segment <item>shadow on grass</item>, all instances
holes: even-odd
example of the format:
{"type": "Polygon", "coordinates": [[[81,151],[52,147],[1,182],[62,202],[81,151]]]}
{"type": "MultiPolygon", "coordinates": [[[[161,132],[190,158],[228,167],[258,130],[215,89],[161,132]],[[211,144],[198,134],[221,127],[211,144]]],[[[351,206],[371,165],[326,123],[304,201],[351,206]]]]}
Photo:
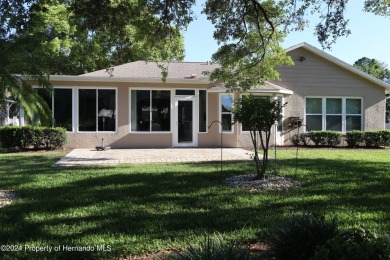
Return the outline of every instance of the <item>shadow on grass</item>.
{"type": "MultiPolygon", "coordinates": [[[[300,159],[296,178],[305,182],[302,188],[283,192],[272,191],[256,194],[224,186],[224,179],[230,176],[254,172],[253,164],[240,162],[224,164],[224,172],[220,173],[219,163],[187,164],[125,165],[118,166],[62,168],[50,168],[53,159],[42,156],[27,161],[25,157],[8,159],[14,163],[1,170],[2,187],[10,187],[22,193],[24,197],[13,205],[0,209],[0,242],[11,245],[20,244],[86,246],[111,245],[111,252],[72,252],[64,251],[34,254],[34,257],[62,258],[76,257],[91,258],[115,257],[181,246],[194,242],[205,232],[218,231],[235,240],[253,240],[258,232],[264,240],[271,225],[286,218],[291,212],[308,211],[324,211],[345,214],[342,218],[350,224],[357,220],[366,221],[369,226],[377,224],[388,233],[390,220],[388,209],[390,205],[390,177],[386,170],[390,165],[386,162],[347,161],[323,159],[300,159]]],[[[291,176],[295,174],[295,159],[285,159],[281,170],[291,176]]],[[[0,252],[4,256],[13,258],[31,256],[31,252],[0,252]]]]}

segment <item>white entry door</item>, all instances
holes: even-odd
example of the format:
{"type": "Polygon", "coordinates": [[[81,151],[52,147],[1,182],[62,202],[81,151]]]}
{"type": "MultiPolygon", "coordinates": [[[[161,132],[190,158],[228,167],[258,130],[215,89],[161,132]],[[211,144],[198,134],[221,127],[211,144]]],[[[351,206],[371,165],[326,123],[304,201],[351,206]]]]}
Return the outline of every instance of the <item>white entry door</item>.
{"type": "Polygon", "coordinates": [[[197,138],[196,125],[197,125],[195,97],[188,97],[184,98],[180,97],[181,98],[175,97],[175,109],[174,144],[175,147],[197,147],[197,138]]]}

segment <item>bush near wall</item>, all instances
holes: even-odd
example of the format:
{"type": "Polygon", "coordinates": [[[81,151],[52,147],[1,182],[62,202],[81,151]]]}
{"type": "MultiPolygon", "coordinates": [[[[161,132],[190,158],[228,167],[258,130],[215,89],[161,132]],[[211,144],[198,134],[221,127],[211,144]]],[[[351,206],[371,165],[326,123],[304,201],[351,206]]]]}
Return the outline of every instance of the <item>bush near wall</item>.
{"type": "Polygon", "coordinates": [[[365,145],[364,144],[364,133],[363,131],[353,130],[355,131],[350,131],[346,133],[346,141],[349,147],[355,148],[356,147],[365,145]]]}
{"type": "Polygon", "coordinates": [[[316,146],[329,146],[331,147],[336,146],[340,144],[342,139],[342,133],[334,131],[312,131],[309,136],[311,140],[312,141],[313,141],[316,146]]]}
{"type": "Polygon", "coordinates": [[[15,126],[7,126],[5,127],[0,127],[0,147],[7,149],[23,150],[32,149],[44,149],[49,150],[63,147],[66,143],[66,128],[35,127],[27,126],[23,127],[15,126]]]}
{"type": "MultiPolygon", "coordinates": [[[[390,146],[390,130],[366,131],[350,131],[345,134],[345,140],[348,146],[353,148],[363,146],[374,148],[390,146]]],[[[340,132],[330,131],[311,131],[313,132],[297,134],[291,137],[291,141],[295,146],[301,145],[308,146],[308,140],[312,141],[316,146],[321,146],[332,147],[336,146],[340,144],[342,139],[342,135],[340,132]]]]}

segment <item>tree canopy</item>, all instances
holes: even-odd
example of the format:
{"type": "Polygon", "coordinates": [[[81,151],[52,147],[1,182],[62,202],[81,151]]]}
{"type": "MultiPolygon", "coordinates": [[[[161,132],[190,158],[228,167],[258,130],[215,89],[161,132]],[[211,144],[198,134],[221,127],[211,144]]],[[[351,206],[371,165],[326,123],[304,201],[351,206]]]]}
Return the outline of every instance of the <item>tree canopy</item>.
{"type": "Polygon", "coordinates": [[[390,79],[390,71],[385,63],[377,60],[375,59],[371,59],[366,57],[362,57],[353,64],[353,66],[381,80],[390,79]]]}
{"type": "MultiPolygon", "coordinates": [[[[0,82],[1,88],[0,98],[7,93],[11,81],[4,81],[12,73],[34,75],[43,81],[48,74],[78,74],[140,59],[161,61],[180,60],[184,58],[183,38],[181,33],[195,17],[193,10],[194,0],[12,0],[0,0],[0,41],[1,59],[0,82]]],[[[203,11],[215,26],[214,37],[221,46],[213,56],[213,60],[221,64],[221,68],[211,73],[211,80],[224,80],[229,88],[244,90],[250,87],[262,84],[265,80],[278,78],[278,73],[274,70],[274,66],[292,63],[279,44],[285,35],[296,30],[304,30],[308,23],[308,14],[317,13],[321,19],[315,28],[315,35],[324,48],[330,48],[337,38],[351,33],[345,15],[348,4],[357,4],[343,0],[206,0],[203,11]]],[[[360,2],[364,11],[383,16],[390,16],[390,2],[386,0],[375,1],[365,0],[360,2]]]]}
{"type": "Polygon", "coordinates": [[[243,128],[245,127],[250,133],[254,151],[254,160],[256,164],[257,175],[256,179],[263,179],[266,173],[268,162],[268,153],[271,134],[271,129],[282,117],[282,110],[288,103],[282,104],[280,100],[272,97],[247,95],[244,95],[240,98],[235,100],[232,112],[234,116],[234,121],[241,123],[243,128]],[[258,154],[258,150],[260,146],[263,151],[263,154],[261,162],[258,154]],[[258,144],[260,139],[260,145],[258,144]]]}

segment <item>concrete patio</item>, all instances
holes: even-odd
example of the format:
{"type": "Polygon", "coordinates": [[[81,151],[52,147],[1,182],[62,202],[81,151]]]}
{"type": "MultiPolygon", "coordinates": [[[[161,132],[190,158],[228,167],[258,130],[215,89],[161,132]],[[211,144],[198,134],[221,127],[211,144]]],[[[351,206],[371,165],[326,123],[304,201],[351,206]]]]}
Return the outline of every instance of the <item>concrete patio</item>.
{"type": "MultiPolygon", "coordinates": [[[[74,149],[59,161],[52,165],[52,167],[74,166],[91,165],[109,165],[145,163],[157,163],[180,162],[200,162],[221,161],[221,148],[173,148],[171,149],[115,149],[103,151],[98,151],[94,149],[74,149]]],[[[239,148],[223,148],[222,153],[222,161],[244,161],[251,160],[249,151],[239,148]]]]}

